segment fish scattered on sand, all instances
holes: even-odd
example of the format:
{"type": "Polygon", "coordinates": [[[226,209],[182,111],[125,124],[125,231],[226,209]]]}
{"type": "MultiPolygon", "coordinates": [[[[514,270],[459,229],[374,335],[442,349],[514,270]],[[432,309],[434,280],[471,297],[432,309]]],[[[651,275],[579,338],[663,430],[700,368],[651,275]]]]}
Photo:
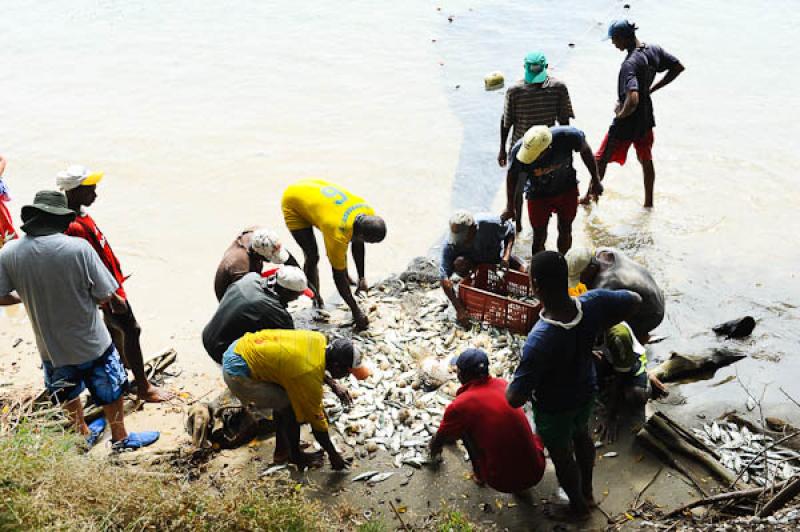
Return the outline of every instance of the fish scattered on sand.
{"type": "Polygon", "coordinates": [[[800,453],[778,445],[770,447],[774,442],[774,438],[768,435],[754,433],[746,426],[730,422],[713,422],[702,427],[693,429],[695,436],[714,452],[722,465],[738,474],[742,474],[742,481],[762,486],[794,477],[800,473],[800,453]]]}

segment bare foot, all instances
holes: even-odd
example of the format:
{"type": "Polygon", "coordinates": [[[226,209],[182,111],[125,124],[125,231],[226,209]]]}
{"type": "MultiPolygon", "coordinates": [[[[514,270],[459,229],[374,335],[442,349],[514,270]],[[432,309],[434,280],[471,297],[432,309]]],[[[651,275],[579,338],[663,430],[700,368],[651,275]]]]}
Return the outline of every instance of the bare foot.
{"type": "Polygon", "coordinates": [[[289,455],[288,450],[281,450],[275,449],[273,456],[273,464],[283,464],[289,462],[289,455]]]}
{"type": "Polygon", "coordinates": [[[592,493],[588,495],[585,495],[584,498],[586,503],[589,508],[596,508],[598,505],[592,493]]]}
{"type": "Polygon", "coordinates": [[[564,522],[580,522],[588,520],[591,516],[591,514],[588,508],[582,511],[573,509],[571,505],[560,504],[556,503],[549,503],[543,510],[543,512],[549,519],[564,522]]]}
{"type": "Polygon", "coordinates": [[[137,395],[139,399],[149,403],[157,403],[169,401],[175,398],[175,394],[173,393],[158,387],[148,382],[145,388],[137,392],[137,395]]]}

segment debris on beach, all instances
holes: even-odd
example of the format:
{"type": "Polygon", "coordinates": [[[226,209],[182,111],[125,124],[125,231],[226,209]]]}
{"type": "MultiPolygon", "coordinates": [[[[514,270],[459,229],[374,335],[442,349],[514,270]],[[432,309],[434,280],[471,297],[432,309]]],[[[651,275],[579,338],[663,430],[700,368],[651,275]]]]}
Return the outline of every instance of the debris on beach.
{"type": "MultiPolygon", "coordinates": [[[[351,336],[372,368],[372,375],[362,382],[351,379],[348,387],[354,403],[346,409],[332,393],[326,392],[324,403],[332,427],[359,458],[368,458],[380,450],[390,454],[396,467],[410,466],[417,469],[428,462],[428,444],[437,430],[446,407],[455,397],[459,384],[450,363],[452,357],[468,347],[482,348],[490,353],[490,371],[492,375],[509,379],[515,369],[525,337],[476,323],[467,331],[456,323],[454,313],[441,291],[432,283],[437,276],[425,274],[426,265],[397,277],[391,277],[373,288],[364,302],[370,321],[369,330],[351,336]]],[[[351,331],[333,318],[326,327],[328,334],[349,335],[351,331]]]]}
{"type": "Polygon", "coordinates": [[[782,480],[787,480],[800,473],[800,452],[778,445],[778,441],[769,435],[753,432],[746,426],[727,421],[714,422],[703,424],[702,428],[694,428],[693,433],[710,448],[718,454],[720,463],[741,477],[743,482],[763,486],[782,480]]]}

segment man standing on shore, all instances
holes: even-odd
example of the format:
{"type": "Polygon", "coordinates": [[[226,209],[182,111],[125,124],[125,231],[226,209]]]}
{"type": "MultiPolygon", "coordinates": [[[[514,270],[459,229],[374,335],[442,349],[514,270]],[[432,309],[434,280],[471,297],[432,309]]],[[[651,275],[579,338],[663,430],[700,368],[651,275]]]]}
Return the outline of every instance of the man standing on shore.
{"type": "Polygon", "coordinates": [[[323,303],[320,292],[318,266],[319,254],[314,230],[315,226],[323,235],[326,252],[332,268],[334,281],[339,294],[350,309],[357,329],[362,330],[368,327],[368,319],[355,300],[351,291],[347,263],[347,252],[349,246],[355,263],[358,276],[357,293],[367,291],[368,287],[365,275],[365,243],[377,243],[383,241],[386,235],[386,226],[384,220],[375,214],[374,210],[364,199],[351,193],[342,187],[320,179],[305,179],[289,185],[282,196],[282,207],[285,223],[305,255],[304,269],[308,282],[316,292],[315,304],[321,307],[323,303]]]}
{"type": "Polygon", "coordinates": [[[559,483],[569,497],[569,508],[553,509],[554,518],[583,521],[589,517],[590,507],[594,505],[592,484],[595,450],[589,428],[589,423],[597,390],[597,382],[592,348],[598,334],[635,313],[641,301],[640,295],[627,291],[593,290],[575,299],[568,295],[568,266],[562,254],[551,251],[541,251],[532,258],[529,271],[531,286],[543,305],[539,319],[526,340],[520,362],[506,393],[509,404],[516,409],[531,399],[537,432],[550,453],[559,483]]]}
{"type": "Polygon", "coordinates": [[[143,359],[140,342],[141,328],[134,315],[123,286],[126,277],[122,273],[119,261],[104,235],[93,219],[83,208],[92,205],[97,198],[96,187],[103,177],[103,172],[92,172],[80,165],[73,165],[58,174],[56,180],[60,189],[65,192],[69,206],[77,215],[69,225],[66,234],[70,236],[84,239],[92,246],[107,269],[114,277],[118,285],[117,294],[122,302],[119,308],[115,309],[106,303],[102,306],[104,321],[121,354],[125,364],[134,373],[136,391],[139,398],[148,402],[162,402],[172,398],[174,395],[151,384],[145,374],[143,359]]]}
{"type": "Polygon", "coordinates": [[[655,123],[651,94],[672,82],[685,69],[680,61],[657,45],[641,43],[637,38],[635,32],[638,28],[627,20],[616,20],[609,26],[608,35],[615,47],[627,54],[621,66],[618,77],[618,100],[615,110],[615,117],[596,155],[601,181],[605,175],[608,162],[616,162],[624,166],[629,148],[633,144],[639,161],[642,165],[645,196],[644,207],[652,207],[655,172],[652,157],[652,147],[654,140],[653,130],[655,123]],[[667,71],[666,75],[654,84],[656,73],[667,71]]]}
{"type": "Polygon", "coordinates": [[[520,182],[524,183],[528,202],[528,213],[533,232],[532,255],[544,249],[547,237],[548,222],[552,213],[557,214],[558,230],[558,250],[564,254],[570,249],[572,242],[572,224],[577,213],[578,197],[578,186],[577,173],[573,166],[573,152],[579,152],[592,180],[586,196],[596,199],[602,194],[595,159],[582,131],[569,125],[549,128],[545,126],[534,126],[515,144],[511,152],[512,162],[507,172],[506,185],[507,202],[505,212],[501,215],[502,220],[514,219],[519,220],[522,214],[516,200],[516,196],[520,182]]]}
{"type": "Polygon", "coordinates": [[[97,306],[107,304],[117,313],[125,313],[125,301],[117,292],[119,285],[87,241],[63,235],[75,215],[64,195],[55,191],[43,191],[36,194],[33,204],[22,207],[22,229],[26,234],[23,238],[9,243],[0,251],[0,306],[23,303],[32,325],[43,364],[46,388],[53,402],[62,406],[78,432],[86,437],[90,445],[95,443],[105,427],[105,423],[96,421],[89,426],[85,421],[80,395],[87,387],[97,406],[101,406],[111,429],[112,448],[116,450],[137,449],[154,443],[160,437],[158,432],[127,433],[124,423],[123,395],[127,386],[127,375],[107,329],[101,322],[97,306]]]}

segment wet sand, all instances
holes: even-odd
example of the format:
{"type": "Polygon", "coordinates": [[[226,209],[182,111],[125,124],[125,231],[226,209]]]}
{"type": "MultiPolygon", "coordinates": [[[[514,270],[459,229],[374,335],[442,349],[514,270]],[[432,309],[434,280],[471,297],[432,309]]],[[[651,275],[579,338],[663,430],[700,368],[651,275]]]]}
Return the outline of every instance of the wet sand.
{"type": "MultiPolygon", "coordinates": [[[[175,346],[183,373],[168,385],[197,397],[223,386],[216,368],[203,351],[198,334],[214,309],[213,272],[223,251],[241,228],[254,223],[277,227],[288,240],[278,209],[281,190],[289,180],[312,175],[337,181],[365,195],[390,222],[387,243],[367,248],[368,278],[377,280],[435,244],[452,207],[499,210],[503,173],[495,162],[502,92],[484,93],[482,75],[500,68],[513,81],[520,57],[534,44],[549,52],[553,74],[568,82],[580,127],[596,147],[609,120],[620,53],[600,40],[606,20],[619,13],[584,2],[567,18],[557,3],[540,6],[447,3],[440,12],[425,2],[388,6],[378,13],[359,1],[343,11],[339,6],[315,6],[316,11],[286,13],[246,4],[235,21],[210,5],[194,10],[194,24],[181,23],[182,10],[155,12],[133,6],[99,7],[87,2],[76,7],[48,6],[47,15],[19,6],[9,7],[9,19],[18,23],[6,33],[16,46],[5,51],[6,112],[0,128],[14,215],[37,189],[53,187],[53,175],[69,162],[81,162],[108,172],[92,212],[132,276],[126,287],[143,329],[145,353],[175,346]]],[[[687,403],[671,411],[689,426],[731,408],[743,409],[747,395],[738,382],[709,386],[732,375],[756,394],[765,393],[764,409],[798,424],[798,411],[777,388],[800,398],[794,352],[800,343],[795,235],[800,188],[793,176],[800,163],[793,146],[800,110],[790,68],[798,43],[786,37],[799,20],[793,10],[679,2],[666,5],[633,4],[630,16],[640,24],[643,39],[661,43],[685,62],[688,71],[656,97],[656,209],[643,211],[637,163],[609,169],[606,194],[598,206],[581,212],[575,224],[576,244],[616,245],[650,268],[668,295],[667,319],[656,332],[670,337],[653,348],[653,360],[664,360],[672,350],[691,353],[716,345],[735,345],[751,356],[707,380],[679,387],[687,403]],[[759,320],[752,339],[723,342],[710,333],[710,325],[749,313],[759,320]],[[742,64],[759,65],[767,55],[770,62],[748,83],[733,81],[742,64]],[[761,29],[742,35],[742,19],[761,29]],[[736,55],[718,43],[738,42],[736,55]]],[[[22,313],[11,310],[0,316],[0,390],[39,388],[42,379],[29,325],[22,313]]],[[[609,482],[609,511],[623,507],[633,489],[647,481],[656,464],[635,452],[598,466],[598,487],[609,482]]],[[[181,405],[147,407],[129,418],[131,428],[163,428],[162,449],[184,440],[181,405]]],[[[458,497],[467,483],[456,475],[439,477],[435,498],[458,497]]],[[[518,505],[487,517],[515,525],[537,513],[521,512],[518,505]]],[[[469,512],[495,497],[470,486],[469,512]]],[[[408,484],[419,494],[430,485],[419,471],[408,484]]],[[[427,509],[427,495],[409,499],[410,512],[427,509]]],[[[664,497],[682,482],[657,489],[668,471],[650,490],[664,497]]],[[[322,263],[323,287],[330,293],[333,284],[322,263]]],[[[446,467],[467,470],[457,456],[446,467]]],[[[551,474],[540,493],[553,490],[551,474]]]]}

